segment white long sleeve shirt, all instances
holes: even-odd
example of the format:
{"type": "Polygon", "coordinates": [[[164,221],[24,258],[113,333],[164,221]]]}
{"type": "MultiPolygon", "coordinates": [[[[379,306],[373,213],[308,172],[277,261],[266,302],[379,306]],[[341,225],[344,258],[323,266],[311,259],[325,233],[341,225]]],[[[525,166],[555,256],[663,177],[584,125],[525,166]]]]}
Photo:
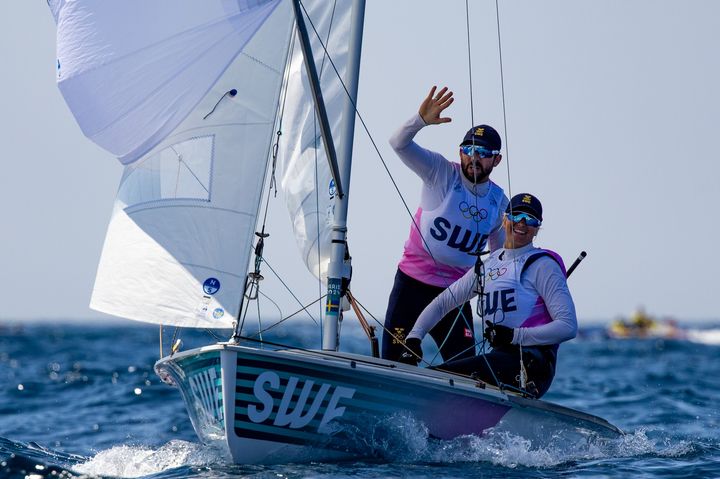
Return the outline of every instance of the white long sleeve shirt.
{"type": "MultiPolygon", "coordinates": [[[[544,251],[527,244],[524,248],[496,250],[485,262],[484,318],[515,329],[512,343],[525,346],[558,344],[577,336],[577,321],[575,307],[568,288],[564,272],[556,260],[547,255],[542,255],[524,269],[525,262],[531,257],[544,251]]],[[[408,337],[421,339],[451,310],[478,295],[478,286],[474,270],[471,270],[432,301],[420,315],[408,337]]]]}

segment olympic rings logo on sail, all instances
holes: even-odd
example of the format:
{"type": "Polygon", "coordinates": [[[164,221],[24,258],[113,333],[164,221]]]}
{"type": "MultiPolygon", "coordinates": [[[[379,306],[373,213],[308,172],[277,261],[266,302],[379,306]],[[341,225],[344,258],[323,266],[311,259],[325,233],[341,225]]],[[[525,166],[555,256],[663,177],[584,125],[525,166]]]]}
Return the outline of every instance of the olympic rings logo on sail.
{"type": "Polygon", "coordinates": [[[463,217],[467,219],[473,219],[477,223],[487,218],[488,214],[487,210],[483,208],[478,209],[475,205],[469,205],[466,201],[462,201],[459,205],[459,209],[463,217]]]}

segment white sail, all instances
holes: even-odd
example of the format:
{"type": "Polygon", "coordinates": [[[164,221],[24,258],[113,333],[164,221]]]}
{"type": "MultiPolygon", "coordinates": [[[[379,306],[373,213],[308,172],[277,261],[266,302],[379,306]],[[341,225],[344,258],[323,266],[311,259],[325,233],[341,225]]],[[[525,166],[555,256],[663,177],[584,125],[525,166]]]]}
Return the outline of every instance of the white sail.
{"type": "Polygon", "coordinates": [[[57,73],[58,85],[84,134],[127,164],[137,159],[169,135],[203,98],[243,47],[278,4],[279,0],[194,1],[190,0],[124,0],[120,2],[74,1],[54,0],[49,4],[57,21],[57,73]]]}
{"type": "Polygon", "coordinates": [[[289,2],[253,0],[240,1],[206,0],[125,0],[121,2],[50,2],[58,20],[58,80],[61,91],[85,134],[126,163],[100,261],[91,303],[93,309],[130,319],[178,326],[228,328],[236,318],[246,275],[280,92],[294,18],[289,2]]]}
{"type": "MultiPolygon", "coordinates": [[[[278,155],[281,181],[299,250],[308,269],[317,277],[325,281],[329,264],[335,190],[327,160],[314,107],[309,81],[303,62],[301,49],[296,38],[290,68],[283,124],[293,126],[283,128],[278,155]]],[[[338,0],[333,2],[325,1],[303,2],[311,20],[341,77],[345,76],[348,54],[351,8],[351,0],[338,0]]],[[[308,21],[309,35],[335,145],[339,145],[343,140],[342,115],[347,95],[322,46],[312,27],[308,21]]]]}

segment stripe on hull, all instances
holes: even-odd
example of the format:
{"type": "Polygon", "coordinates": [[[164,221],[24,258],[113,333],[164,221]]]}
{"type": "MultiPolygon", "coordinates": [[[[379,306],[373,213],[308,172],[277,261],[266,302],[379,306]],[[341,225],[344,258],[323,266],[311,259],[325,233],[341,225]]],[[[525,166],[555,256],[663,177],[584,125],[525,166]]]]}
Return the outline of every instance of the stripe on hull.
{"type": "Polygon", "coordinates": [[[485,400],[464,396],[459,390],[449,393],[438,390],[425,388],[420,396],[417,384],[397,379],[392,380],[353,368],[344,369],[305,362],[295,362],[238,354],[237,360],[234,429],[239,437],[302,445],[321,445],[329,448],[347,450],[348,444],[343,439],[343,431],[354,430],[356,425],[365,430],[372,420],[379,421],[397,412],[410,412],[422,419],[429,418],[436,431],[431,431],[434,436],[443,438],[472,433],[478,434],[495,425],[510,408],[485,400]],[[470,420],[464,413],[456,414],[468,406],[480,416],[470,420]],[[339,389],[346,393],[341,397],[333,399],[339,389]],[[432,419],[436,413],[448,419],[432,419]],[[458,408],[440,409],[457,404],[458,408]]]}
{"type": "Polygon", "coordinates": [[[220,354],[217,350],[205,354],[183,358],[177,362],[177,366],[183,370],[186,384],[183,388],[186,394],[190,395],[193,399],[187,398],[194,407],[188,407],[191,417],[194,411],[193,423],[197,422],[199,430],[198,432],[201,436],[211,429],[215,431],[224,429],[224,411],[223,407],[221,365],[220,354]]]}

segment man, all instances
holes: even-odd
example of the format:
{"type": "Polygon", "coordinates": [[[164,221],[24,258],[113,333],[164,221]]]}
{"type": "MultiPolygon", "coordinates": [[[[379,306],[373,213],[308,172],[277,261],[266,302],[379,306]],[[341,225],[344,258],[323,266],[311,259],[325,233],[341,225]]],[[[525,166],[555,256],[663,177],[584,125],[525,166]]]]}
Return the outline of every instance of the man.
{"type": "MultiPolygon", "coordinates": [[[[448,286],[458,279],[475,264],[477,256],[473,254],[485,249],[487,242],[492,250],[502,247],[505,232],[500,228],[508,200],[502,189],[489,179],[491,172],[501,161],[501,138],[491,126],[479,125],[467,132],[460,145],[460,163],[451,162],[438,153],[424,149],[413,141],[414,136],[425,126],[450,122],[450,118],[439,115],[454,102],[453,95],[445,86],[438,93],[434,85],[414,116],[392,136],[390,144],[403,162],[423,180],[420,203],[397,271],[386,314],[382,346],[382,358],[396,360],[406,351],[403,342],[419,315],[430,302],[448,286]]],[[[450,312],[429,332],[437,344],[444,361],[475,356],[471,304],[465,303],[462,308],[450,312]]]]}

